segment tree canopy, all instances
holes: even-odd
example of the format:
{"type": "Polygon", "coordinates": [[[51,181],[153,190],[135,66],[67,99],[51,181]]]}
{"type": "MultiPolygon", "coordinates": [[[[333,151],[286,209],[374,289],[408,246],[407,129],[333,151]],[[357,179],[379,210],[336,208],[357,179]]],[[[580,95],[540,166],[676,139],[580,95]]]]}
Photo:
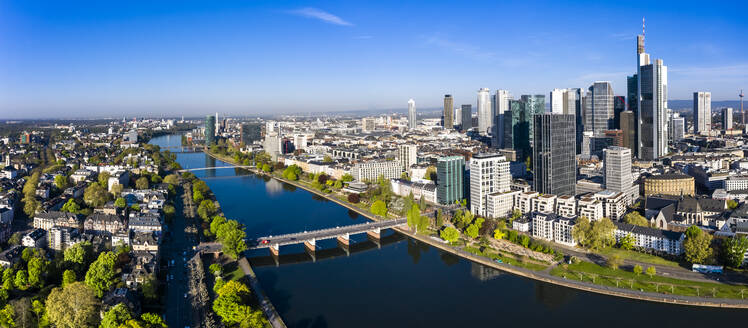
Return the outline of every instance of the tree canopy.
{"type": "Polygon", "coordinates": [[[636,211],[633,211],[628,213],[623,217],[623,221],[626,223],[634,225],[647,227],[650,225],[649,224],[648,220],[636,211]]]}
{"type": "Polygon", "coordinates": [[[100,302],[96,299],[94,291],[85,284],[80,282],[76,282],[63,287],[59,287],[52,290],[47,299],[46,304],[47,313],[51,322],[60,328],[69,328],[96,327],[99,321],[98,310],[100,302]]]}
{"type": "Polygon", "coordinates": [[[710,234],[706,233],[696,226],[691,226],[686,231],[686,236],[683,245],[685,259],[690,263],[695,264],[702,263],[712,255],[712,250],[710,246],[712,238],[710,234]]]}
{"type": "Polygon", "coordinates": [[[117,257],[113,252],[104,252],[99,255],[97,260],[92,263],[85,275],[85,282],[95,293],[97,297],[102,297],[105,292],[110,290],[110,289],[116,282],[115,277],[116,279],[115,265],[117,257]]]}
{"type": "Polygon", "coordinates": [[[746,251],[748,250],[748,239],[744,236],[734,236],[723,241],[721,255],[722,253],[723,261],[726,265],[733,267],[739,267],[742,265],[746,251]]]}

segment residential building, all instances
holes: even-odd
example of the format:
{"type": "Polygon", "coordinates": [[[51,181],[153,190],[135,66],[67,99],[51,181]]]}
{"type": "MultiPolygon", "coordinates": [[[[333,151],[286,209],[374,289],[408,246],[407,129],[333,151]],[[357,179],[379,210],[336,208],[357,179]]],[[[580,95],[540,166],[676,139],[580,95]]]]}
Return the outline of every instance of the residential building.
{"type": "Polygon", "coordinates": [[[440,157],[437,162],[437,200],[439,204],[454,204],[455,201],[460,201],[465,198],[463,194],[465,186],[465,159],[461,156],[440,157]]]}
{"type": "Polygon", "coordinates": [[[376,122],[374,118],[363,118],[362,121],[362,131],[365,132],[371,132],[375,131],[376,126],[376,122]]]}
{"type": "Polygon", "coordinates": [[[417,149],[416,145],[412,144],[398,145],[398,161],[401,163],[403,171],[408,171],[412,165],[417,164],[417,149]]]}
{"type": "Polygon", "coordinates": [[[540,193],[560,195],[575,195],[576,180],[575,135],[575,115],[557,114],[548,114],[534,115],[534,138],[533,157],[534,189],[540,193]]]}
{"type": "Polygon", "coordinates": [[[90,232],[98,234],[106,233],[110,234],[114,234],[122,230],[126,229],[126,225],[125,220],[121,216],[95,213],[88,216],[84,222],[84,229],[86,232],[90,232]]]}
{"type": "Polygon", "coordinates": [[[535,198],[539,197],[540,193],[533,191],[526,191],[521,193],[514,197],[514,209],[518,210],[523,214],[527,214],[533,212],[533,202],[535,198]]]}
{"type": "Polygon", "coordinates": [[[682,174],[667,174],[651,176],[644,179],[644,195],[645,197],[653,195],[672,195],[679,196],[683,195],[694,196],[695,192],[695,179],[690,176],[682,174]]]}
{"type": "Polygon", "coordinates": [[[39,248],[47,246],[47,233],[45,230],[37,228],[24,235],[22,239],[21,244],[25,247],[39,248]]]}
{"type": "Polygon", "coordinates": [[[381,175],[386,179],[391,179],[400,178],[403,171],[402,166],[399,161],[369,161],[355,164],[351,169],[351,174],[355,180],[364,181],[376,181],[381,175]]]}
{"type": "Polygon", "coordinates": [[[454,100],[451,94],[446,94],[444,97],[443,120],[443,127],[446,129],[453,129],[455,124],[454,121],[454,100]]]}
{"type": "Polygon", "coordinates": [[[514,198],[521,193],[517,191],[508,190],[503,192],[498,192],[487,195],[486,204],[487,209],[486,216],[489,218],[502,218],[511,217],[513,210],[514,198]]]}
{"type": "Polygon", "coordinates": [[[552,194],[544,194],[537,197],[533,198],[532,203],[532,212],[538,212],[551,213],[556,211],[556,202],[557,196],[552,194]]]}
{"type": "Polygon", "coordinates": [[[683,249],[682,245],[685,235],[680,232],[671,231],[633,225],[620,222],[614,222],[616,228],[614,232],[614,236],[617,243],[627,235],[632,235],[634,242],[634,247],[654,250],[658,252],[666,253],[672,255],[679,255],[683,253],[683,249]]]}
{"type": "Polygon", "coordinates": [[[159,217],[151,215],[139,215],[135,216],[131,216],[128,221],[128,226],[129,230],[135,231],[148,232],[160,232],[162,229],[161,223],[159,217]]]}
{"type": "Polygon", "coordinates": [[[503,156],[493,153],[480,153],[474,155],[470,162],[470,204],[471,212],[477,215],[486,216],[487,211],[486,204],[486,196],[496,192],[504,192],[510,190],[511,177],[509,169],[509,163],[503,156]]]}
{"type": "Polygon", "coordinates": [[[693,92],[693,111],[694,133],[697,134],[709,134],[711,130],[711,92],[693,92]]]}
{"type": "Polygon", "coordinates": [[[627,205],[628,203],[626,194],[622,192],[618,192],[610,190],[604,190],[594,194],[594,197],[602,202],[603,212],[603,217],[606,217],[615,220],[622,218],[626,212],[627,205]]]}
{"type": "Polygon", "coordinates": [[[408,128],[412,130],[416,128],[417,126],[417,117],[415,101],[413,99],[409,99],[408,102],[408,128]]]}
{"type": "Polygon", "coordinates": [[[591,221],[601,220],[604,216],[603,207],[603,203],[599,200],[593,197],[589,196],[582,196],[577,202],[577,206],[578,216],[583,217],[587,217],[591,221]]]}
{"type": "Polygon", "coordinates": [[[415,200],[419,200],[423,198],[425,202],[436,203],[436,185],[432,182],[422,182],[399,179],[392,179],[390,182],[393,194],[403,197],[407,197],[412,194],[415,200]]]}
{"type": "Polygon", "coordinates": [[[58,251],[63,250],[67,247],[75,242],[75,238],[78,234],[79,230],[74,228],[68,227],[63,227],[57,226],[48,230],[49,248],[58,251]]]}
{"type": "Polygon", "coordinates": [[[478,130],[481,135],[487,135],[491,132],[491,128],[493,123],[493,116],[494,118],[491,102],[490,91],[486,88],[482,88],[478,90],[477,101],[478,123],[478,130]]]}
{"type": "Polygon", "coordinates": [[[560,216],[554,213],[533,212],[531,225],[532,235],[535,238],[551,241],[569,246],[574,246],[576,243],[573,238],[571,232],[576,220],[573,218],[560,216]]]}
{"type": "Polygon", "coordinates": [[[43,229],[48,231],[54,227],[68,227],[76,229],[79,229],[83,227],[83,222],[79,216],[73,213],[56,211],[46,212],[38,213],[34,215],[33,226],[34,228],[43,229]]]}
{"type": "Polygon", "coordinates": [[[563,196],[558,196],[556,199],[556,206],[555,213],[565,217],[573,217],[577,214],[576,204],[576,200],[574,196],[565,195],[563,196]]]}

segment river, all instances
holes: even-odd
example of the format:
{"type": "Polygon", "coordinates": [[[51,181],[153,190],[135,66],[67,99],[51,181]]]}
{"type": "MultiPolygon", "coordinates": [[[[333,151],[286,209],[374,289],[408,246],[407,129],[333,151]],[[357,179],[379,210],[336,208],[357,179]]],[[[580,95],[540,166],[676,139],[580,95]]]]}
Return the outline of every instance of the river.
{"type": "MultiPolygon", "coordinates": [[[[500,272],[442,252],[393,232],[388,232],[379,246],[362,235],[353,236],[350,256],[338,248],[334,240],[318,242],[317,261],[313,262],[301,245],[281,247],[280,263],[277,267],[267,250],[252,252],[250,260],[266,293],[289,327],[576,327],[598,325],[606,327],[687,327],[701,325],[735,325],[747,321],[748,311],[744,310],[689,307],[630,300],[574,290],[500,272]]],[[[245,224],[249,238],[366,222],[364,218],[334,203],[317,197],[306,191],[238,169],[218,169],[195,172],[214,192],[226,216],[245,224]]],[[[201,153],[177,153],[178,162],[185,168],[223,166],[228,165],[201,153]]],[[[180,136],[163,136],[152,139],[151,143],[163,146],[180,146],[180,136]]]]}

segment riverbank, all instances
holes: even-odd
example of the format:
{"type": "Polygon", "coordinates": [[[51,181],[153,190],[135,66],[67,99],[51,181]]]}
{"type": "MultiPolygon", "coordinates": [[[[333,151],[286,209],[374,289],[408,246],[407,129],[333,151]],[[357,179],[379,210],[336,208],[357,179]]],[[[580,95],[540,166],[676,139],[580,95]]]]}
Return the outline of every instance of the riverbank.
{"type": "MultiPolygon", "coordinates": [[[[652,292],[612,287],[583,281],[576,281],[553,275],[545,271],[533,271],[501,263],[497,263],[488,258],[476,255],[455,247],[447,245],[431,238],[432,237],[414,234],[405,228],[397,228],[396,231],[414,239],[473,262],[524,277],[547,283],[599,294],[614,296],[631,299],[671,304],[723,308],[739,308],[744,309],[748,308],[748,302],[738,299],[711,298],[691,296],[683,296],[659,293],[654,292],[654,287],[651,288],[652,292]]],[[[332,201],[369,219],[375,221],[383,219],[374,215],[363,209],[331,195],[319,191],[309,186],[299,182],[286,180],[276,175],[263,172],[251,168],[250,171],[260,176],[266,176],[308,191],[315,195],[332,201]]],[[[231,160],[224,157],[206,153],[212,157],[226,162],[230,164],[234,164],[231,160]]]]}

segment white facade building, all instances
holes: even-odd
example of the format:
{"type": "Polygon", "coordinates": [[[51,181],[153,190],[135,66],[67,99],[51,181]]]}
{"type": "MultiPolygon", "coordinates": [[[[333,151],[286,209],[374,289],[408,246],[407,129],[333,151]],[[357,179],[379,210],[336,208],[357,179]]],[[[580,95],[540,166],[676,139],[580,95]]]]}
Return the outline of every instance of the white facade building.
{"type": "Polygon", "coordinates": [[[411,129],[415,129],[417,126],[417,121],[416,108],[415,101],[411,98],[408,102],[408,128],[411,129]]]}
{"type": "Polygon", "coordinates": [[[509,163],[504,156],[497,154],[490,154],[480,153],[473,156],[470,162],[470,202],[471,212],[477,215],[487,216],[486,205],[486,196],[492,193],[510,191],[511,177],[509,167],[509,163]]]}
{"type": "Polygon", "coordinates": [[[500,218],[511,217],[513,210],[514,198],[521,193],[518,191],[507,191],[501,192],[494,193],[487,195],[487,218],[500,218]]]}
{"type": "Polygon", "coordinates": [[[399,161],[369,161],[371,162],[357,163],[351,169],[351,174],[355,180],[363,181],[365,180],[372,181],[376,181],[380,175],[387,179],[391,179],[400,178],[403,171],[402,166],[399,161]]]}
{"type": "MultiPolygon", "coordinates": [[[[413,164],[417,164],[417,149],[416,145],[398,145],[398,159],[403,167],[403,171],[407,172],[413,164]]],[[[420,178],[424,175],[422,175],[416,178],[420,178]]]]}
{"type": "Polygon", "coordinates": [[[479,133],[482,135],[487,135],[491,130],[493,123],[493,113],[491,104],[490,93],[489,89],[485,88],[482,88],[478,90],[477,102],[478,122],[479,133]]]}

